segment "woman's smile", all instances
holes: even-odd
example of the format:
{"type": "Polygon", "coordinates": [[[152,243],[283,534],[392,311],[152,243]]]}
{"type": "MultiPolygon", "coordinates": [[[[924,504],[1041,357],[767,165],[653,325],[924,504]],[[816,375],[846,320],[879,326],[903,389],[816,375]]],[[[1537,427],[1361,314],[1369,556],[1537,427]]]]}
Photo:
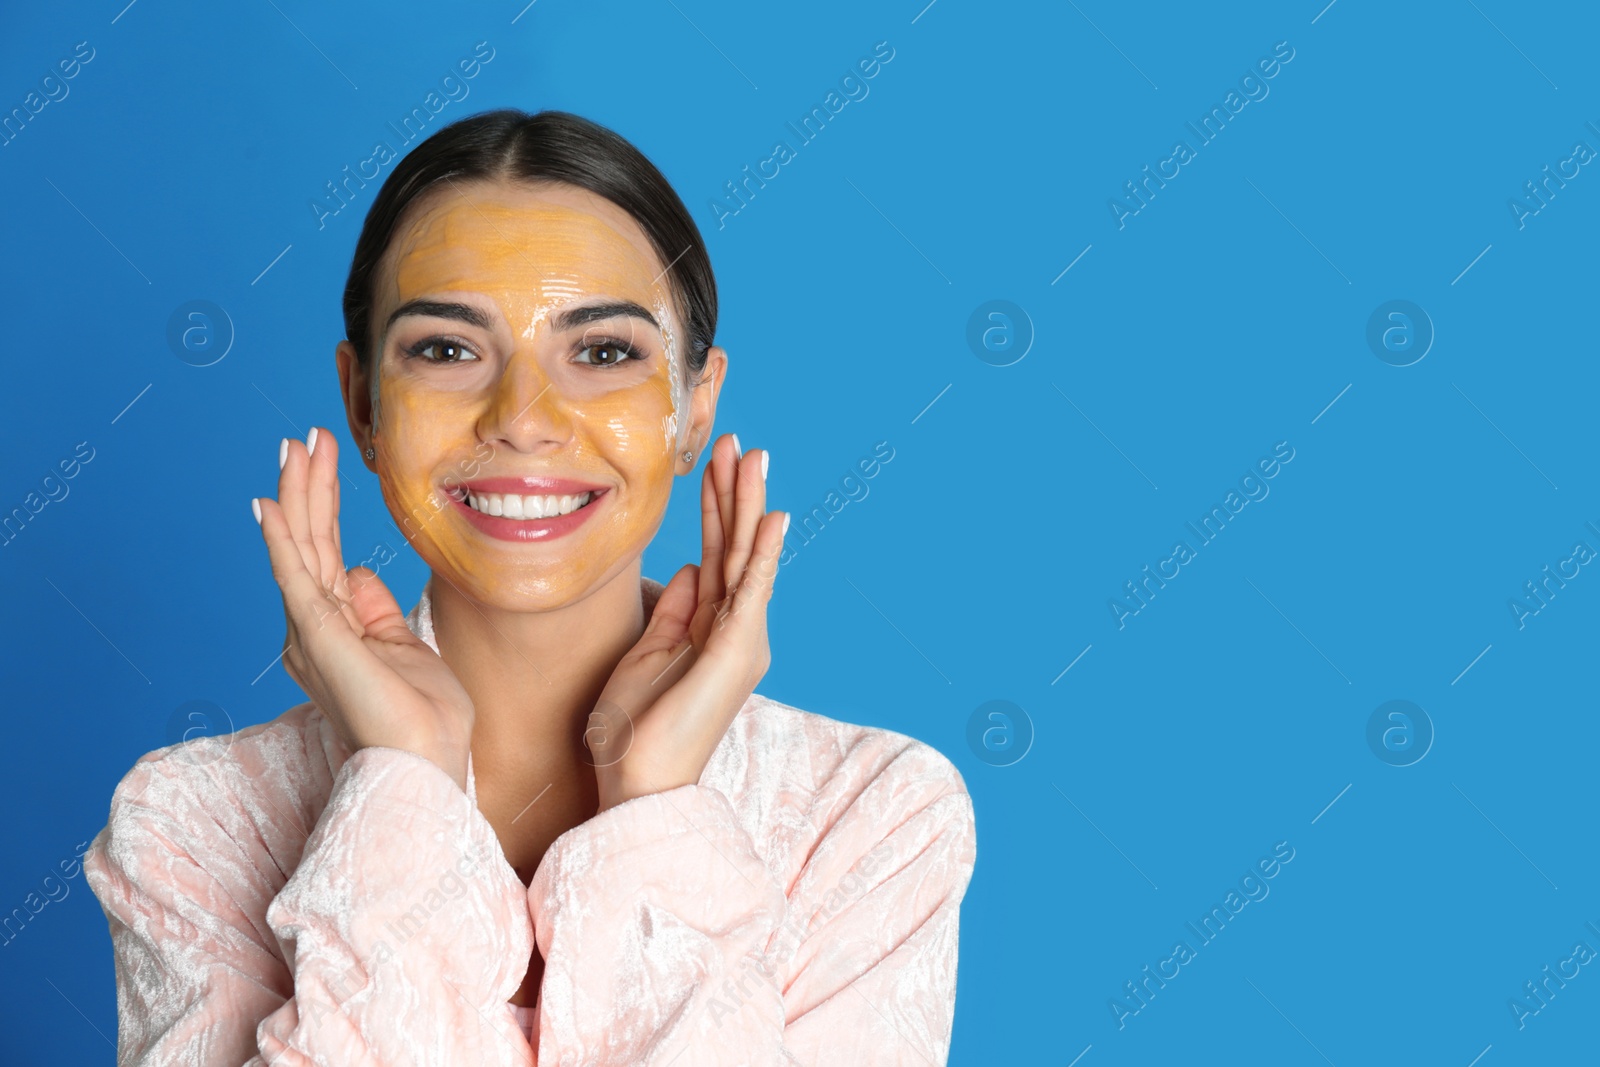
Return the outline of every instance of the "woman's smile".
{"type": "Polygon", "coordinates": [[[529,476],[520,478],[504,477],[474,479],[445,490],[456,507],[468,513],[465,517],[473,526],[489,536],[511,541],[548,541],[571,532],[588,520],[599,509],[607,491],[606,487],[567,479],[529,476]]]}

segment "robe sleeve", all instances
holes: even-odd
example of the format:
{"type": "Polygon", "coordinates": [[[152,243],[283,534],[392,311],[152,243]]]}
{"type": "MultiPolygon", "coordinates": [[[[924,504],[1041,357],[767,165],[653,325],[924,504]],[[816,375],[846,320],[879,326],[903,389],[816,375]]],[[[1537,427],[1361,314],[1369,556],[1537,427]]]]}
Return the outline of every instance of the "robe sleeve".
{"type": "Polygon", "coordinates": [[[88,881],[109,919],[117,986],[119,1067],[363,1065],[526,1065],[533,1058],[507,1001],[521,981],[532,948],[525,893],[473,799],[431,760],[399,749],[369,746],[346,760],[292,875],[284,880],[278,857],[240,828],[255,824],[240,816],[256,802],[255,818],[288,818],[281,803],[222,787],[219,769],[172,756],[141,760],[117,787],[109,821],[84,858],[88,881]]]}
{"type": "Polygon", "coordinates": [[[809,827],[810,849],[788,885],[775,875],[724,794],[706,785],[688,785],[627,801],[559,837],[544,857],[528,890],[537,941],[545,961],[538,1029],[540,1067],[651,1065],[941,1065],[948,1055],[955,991],[959,907],[975,860],[975,826],[970,798],[954,765],[930,746],[905,738],[897,753],[847,762],[826,795],[839,798],[793,814],[809,827]]]}

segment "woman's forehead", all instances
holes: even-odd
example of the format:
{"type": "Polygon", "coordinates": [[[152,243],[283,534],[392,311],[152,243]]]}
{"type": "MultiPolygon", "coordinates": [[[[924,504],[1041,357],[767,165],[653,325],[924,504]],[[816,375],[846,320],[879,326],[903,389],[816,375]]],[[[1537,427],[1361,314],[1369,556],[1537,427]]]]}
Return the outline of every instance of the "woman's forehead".
{"type": "Polygon", "coordinates": [[[388,252],[391,306],[432,293],[475,290],[499,301],[510,300],[519,318],[542,320],[552,307],[589,296],[607,296],[655,306],[666,293],[665,274],[651,245],[638,226],[621,208],[594,194],[568,186],[524,186],[478,183],[445,187],[404,222],[388,252]]]}

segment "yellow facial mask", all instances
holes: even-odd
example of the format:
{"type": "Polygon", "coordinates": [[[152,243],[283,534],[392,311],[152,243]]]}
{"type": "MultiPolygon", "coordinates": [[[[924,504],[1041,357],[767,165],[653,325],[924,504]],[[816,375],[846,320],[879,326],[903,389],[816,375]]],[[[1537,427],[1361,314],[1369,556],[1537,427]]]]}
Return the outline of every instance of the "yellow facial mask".
{"type": "Polygon", "coordinates": [[[525,611],[575,600],[644,550],[663,517],[687,427],[687,395],[674,302],[663,264],[635,220],[610,201],[571,186],[473,182],[442,187],[402,223],[377,273],[373,322],[381,333],[375,354],[374,441],[382,491],[403,532],[429,565],[474,598],[525,611]],[[389,323],[395,311],[424,302],[389,323]]]}

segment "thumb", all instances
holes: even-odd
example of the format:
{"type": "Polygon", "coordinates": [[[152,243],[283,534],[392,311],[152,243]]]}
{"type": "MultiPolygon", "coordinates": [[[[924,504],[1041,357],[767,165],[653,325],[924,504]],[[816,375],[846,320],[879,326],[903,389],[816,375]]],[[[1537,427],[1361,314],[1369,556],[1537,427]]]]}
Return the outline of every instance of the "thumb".
{"type": "Polygon", "coordinates": [[[363,565],[351,568],[346,572],[352,608],[362,628],[363,635],[391,642],[401,642],[414,637],[394,596],[371,568],[363,565]]]}

